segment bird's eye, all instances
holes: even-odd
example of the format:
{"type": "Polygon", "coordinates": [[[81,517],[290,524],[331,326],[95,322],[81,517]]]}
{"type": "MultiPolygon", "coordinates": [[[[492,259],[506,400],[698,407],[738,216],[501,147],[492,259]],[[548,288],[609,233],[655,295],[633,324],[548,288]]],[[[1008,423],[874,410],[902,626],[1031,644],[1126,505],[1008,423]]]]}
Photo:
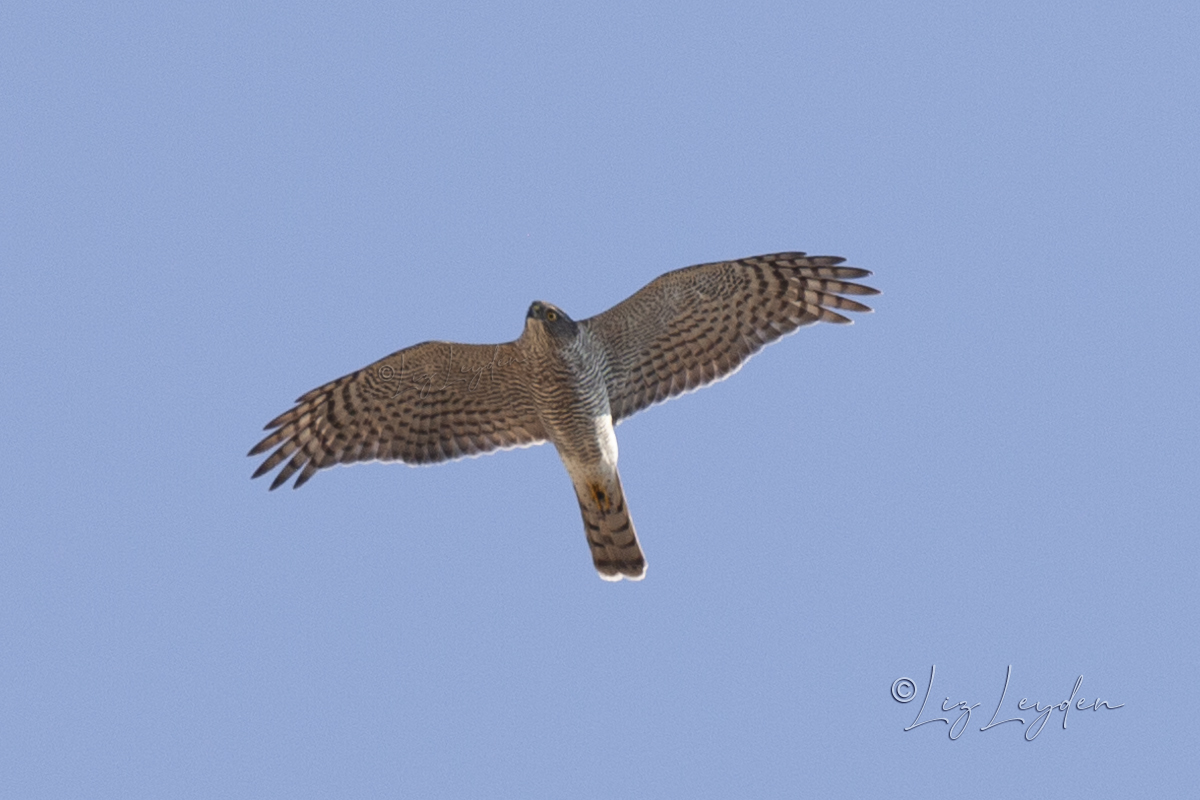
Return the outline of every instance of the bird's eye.
{"type": "Polygon", "coordinates": [[[553,310],[546,310],[545,317],[548,322],[555,322],[558,318],[558,314],[553,310]]]}

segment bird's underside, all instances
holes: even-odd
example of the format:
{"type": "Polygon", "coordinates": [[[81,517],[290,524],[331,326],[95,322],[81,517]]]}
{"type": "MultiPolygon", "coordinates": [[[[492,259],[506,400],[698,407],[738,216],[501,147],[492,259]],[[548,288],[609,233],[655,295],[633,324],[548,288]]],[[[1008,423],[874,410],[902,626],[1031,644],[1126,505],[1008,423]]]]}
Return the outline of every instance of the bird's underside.
{"type": "Polygon", "coordinates": [[[642,409],[730,375],[766,344],[814,322],[850,323],[841,312],[867,312],[871,309],[846,295],[875,295],[877,290],[849,281],[871,275],[870,271],[841,265],[844,259],[791,252],[694,266],[666,273],[611,309],[577,323],[553,305],[537,302],[530,307],[521,336],[516,341],[488,346],[429,341],[398,351],[358,371],[311,390],[264,428],[272,432],[250,450],[250,457],[273,450],[252,476],[257,478],[282,465],[270,488],[274,490],[296,474],[295,489],[320,470],[338,464],[375,460],[428,464],[549,441],[554,443],[573,480],[596,570],[607,580],[643,578],[645,564],[620,483],[613,425],[642,409]]]}

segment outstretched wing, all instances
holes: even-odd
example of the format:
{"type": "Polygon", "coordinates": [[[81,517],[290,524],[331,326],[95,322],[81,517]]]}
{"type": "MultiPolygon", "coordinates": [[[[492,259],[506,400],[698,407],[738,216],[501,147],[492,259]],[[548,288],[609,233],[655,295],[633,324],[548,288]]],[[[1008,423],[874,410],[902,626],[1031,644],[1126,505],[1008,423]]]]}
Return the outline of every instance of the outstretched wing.
{"type": "Polygon", "coordinates": [[[275,430],[250,450],[250,457],[277,448],[254,473],[254,479],[284,464],[270,488],[275,489],[300,470],[293,489],[305,484],[318,470],[341,463],[375,460],[397,460],[412,464],[425,464],[540,443],[547,438],[527,388],[525,359],[513,343],[494,345],[467,345],[445,342],[426,342],[395,353],[364,368],[301,395],[295,407],[268,423],[264,430],[275,430]]]}
{"type": "Polygon", "coordinates": [[[846,281],[871,275],[868,270],[839,266],[843,258],[788,252],[692,266],[664,274],[615,307],[580,323],[600,342],[607,359],[606,383],[614,423],[648,406],[728,376],[765,345],[803,326],[817,322],[850,323],[839,311],[868,312],[872,309],[843,295],[875,295],[878,290],[846,281]]]}

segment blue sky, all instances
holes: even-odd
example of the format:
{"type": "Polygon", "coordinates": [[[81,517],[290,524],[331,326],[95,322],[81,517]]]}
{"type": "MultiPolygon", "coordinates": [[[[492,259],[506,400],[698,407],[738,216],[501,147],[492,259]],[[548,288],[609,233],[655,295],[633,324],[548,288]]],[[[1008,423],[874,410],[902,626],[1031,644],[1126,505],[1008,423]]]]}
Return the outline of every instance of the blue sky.
{"type": "Polygon", "coordinates": [[[12,4],[0,12],[0,351],[7,439],[0,493],[0,797],[517,797],[891,795],[1127,795],[1148,785],[1176,795],[1196,785],[1197,587],[1200,185],[1200,16],[1194,4],[451,4],[12,4]],[[816,326],[767,349],[730,380],[638,415],[618,428],[623,482],[650,566],[643,583],[604,584],[592,570],[571,485],[552,447],[541,447],[421,469],[376,464],[324,471],[299,491],[269,492],[245,455],[265,424],[304,391],[426,338],[492,343],[516,338],[534,298],[586,318],[623,299],[666,269],[790,248],[845,256],[885,292],[853,327],[816,326]],[[1082,675],[1079,697],[1124,707],[1052,714],[1038,736],[1018,701],[1063,702],[1082,675]],[[979,704],[955,741],[943,722],[910,727],[936,663],[926,720],[941,702],[979,704]],[[1002,717],[1027,717],[983,732],[1012,666],[1002,717]],[[892,699],[892,683],[907,676],[920,693],[910,704],[892,699]]]}

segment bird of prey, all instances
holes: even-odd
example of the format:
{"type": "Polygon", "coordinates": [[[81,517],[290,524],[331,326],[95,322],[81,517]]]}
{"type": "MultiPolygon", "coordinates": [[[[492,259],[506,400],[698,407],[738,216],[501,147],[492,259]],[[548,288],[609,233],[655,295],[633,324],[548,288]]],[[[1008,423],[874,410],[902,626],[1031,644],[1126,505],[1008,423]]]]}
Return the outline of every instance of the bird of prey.
{"type": "Polygon", "coordinates": [[[556,306],[538,300],[529,307],[520,337],[495,346],[432,341],[405,348],[357,371],[309,391],[263,429],[273,431],[249,451],[250,457],[275,449],[252,475],[255,479],[283,464],[270,487],[273,491],[298,472],[293,489],[305,484],[318,470],[344,463],[378,460],[420,465],[548,442],[554,443],[573,483],[595,568],[604,580],[640,580],[647,569],[619,478],[614,425],[647,407],[729,376],[765,345],[815,322],[850,323],[840,312],[868,312],[872,309],[844,295],[876,295],[878,290],[849,281],[872,275],[866,270],[842,265],[844,258],[787,252],[692,266],[665,273],[621,303],[591,318],[576,321],[556,306]]]}

